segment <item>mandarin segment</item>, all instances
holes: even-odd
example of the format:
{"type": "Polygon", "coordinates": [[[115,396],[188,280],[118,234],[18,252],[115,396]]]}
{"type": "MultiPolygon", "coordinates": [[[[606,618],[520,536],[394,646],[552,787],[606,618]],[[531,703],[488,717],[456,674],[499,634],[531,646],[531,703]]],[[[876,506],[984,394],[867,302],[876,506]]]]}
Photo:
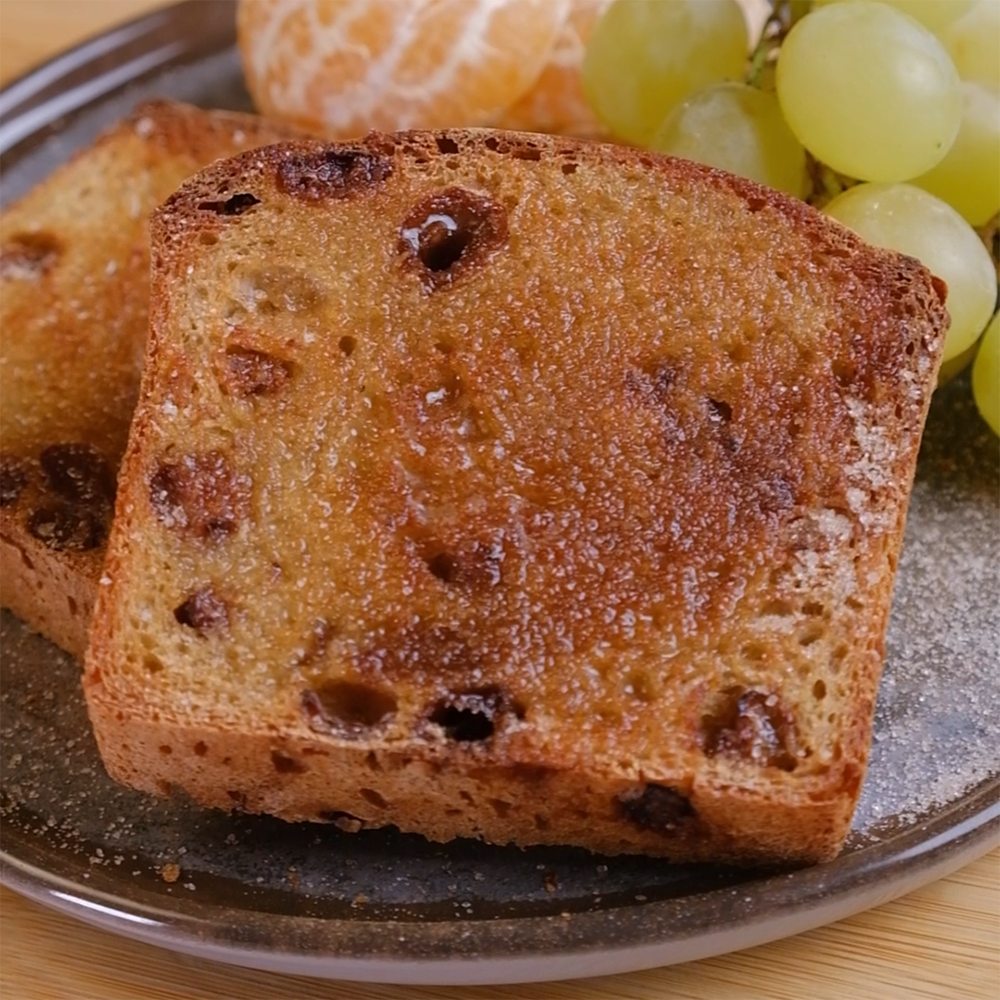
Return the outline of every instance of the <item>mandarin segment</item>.
{"type": "Polygon", "coordinates": [[[587,42],[594,24],[610,4],[612,0],[572,0],[570,11],[556,40],[547,63],[540,76],[528,92],[503,114],[497,127],[518,130],[556,132],[590,138],[605,137],[608,131],[596,118],[584,95],[580,71],[587,42]]]}
{"type": "Polygon", "coordinates": [[[336,137],[356,136],[372,129],[388,129],[490,124],[526,93],[544,69],[569,12],[570,0],[343,0],[242,0],[236,22],[247,85],[261,113],[336,137]]]}

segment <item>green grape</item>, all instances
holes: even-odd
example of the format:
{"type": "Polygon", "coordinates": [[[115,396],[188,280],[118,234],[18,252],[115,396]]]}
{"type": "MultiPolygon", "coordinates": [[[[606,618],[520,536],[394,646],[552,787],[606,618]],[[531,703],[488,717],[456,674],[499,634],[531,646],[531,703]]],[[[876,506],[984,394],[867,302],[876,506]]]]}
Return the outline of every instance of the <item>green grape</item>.
{"type": "Polygon", "coordinates": [[[848,177],[874,181],[901,181],[925,173],[944,157],[956,137],[962,112],[958,75],[940,41],[917,21],[884,4],[858,0],[831,4],[809,13],[791,29],[778,54],[777,93],[786,120],[800,141],[819,160],[848,177]]]}
{"type": "Polygon", "coordinates": [[[694,92],[717,81],[742,79],[750,43],[745,19],[737,0],[615,0],[595,25],[589,39],[582,66],[584,92],[595,113],[618,137],[637,144],[644,144],[675,105],[694,92]]]}
{"type": "Polygon", "coordinates": [[[741,83],[721,83],[701,91],[674,108],[649,145],[655,149],[718,167],[803,198],[807,185],[806,159],[804,150],[783,119],[776,96],[741,83]]]}
{"type": "Polygon", "coordinates": [[[951,204],[972,226],[985,225],[1000,209],[1000,91],[972,82],[962,82],[961,87],[963,102],[963,114],[958,136],[945,158],[930,171],[911,182],[951,204]]]}
{"type": "MultiPolygon", "coordinates": [[[[921,22],[928,29],[937,34],[949,24],[972,7],[973,0],[880,0],[921,22]]],[[[831,3],[844,2],[844,0],[814,0],[816,7],[825,6],[831,3]]]]}
{"type": "Polygon", "coordinates": [[[862,184],[848,189],[831,201],[824,211],[875,245],[890,248],[917,258],[935,275],[944,280],[948,287],[947,306],[951,319],[943,356],[945,360],[958,356],[980,335],[993,310],[997,293],[996,275],[990,255],[976,233],[953,208],[922,189],[906,184],[862,184]]]}
{"type": "Polygon", "coordinates": [[[942,30],[941,38],[961,78],[986,84],[994,88],[1000,88],[1000,0],[977,0],[976,4],[966,13],[942,30]]]}
{"type": "Polygon", "coordinates": [[[977,408],[994,433],[1000,435],[1000,313],[994,315],[981,341],[972,369],[972,389],[977,408]]]}

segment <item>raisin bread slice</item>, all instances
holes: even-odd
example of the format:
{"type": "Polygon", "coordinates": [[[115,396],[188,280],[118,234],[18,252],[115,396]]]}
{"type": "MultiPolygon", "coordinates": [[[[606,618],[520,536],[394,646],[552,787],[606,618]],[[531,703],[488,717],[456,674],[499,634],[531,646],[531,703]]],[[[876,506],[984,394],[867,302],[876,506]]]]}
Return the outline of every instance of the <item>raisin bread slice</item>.
{"type": "Polygon", "coordinates": [[[847,832],[865,769],[891,591],[915,460],[947,322],[943,286],[915,260],[872,247],[802,203],[707,167],[618,147],[483,130],[369,136],[356,144],[283,144],[217,164],[184,186],[154,217],[151,338],[84,675],[89,711],[110,774],[149,792],[182,789],[204,805],[337,823],[349,829],[390,824],[439,840],[472,835],[497,843],[557,843],[690,860],[815,862],[835,855],[847,832]]]}
{"type": "Polygon", "coordinates": [[[0,601],[39,631],[82,660],[113,504],[115,478],[136,397],[148,321],[148,215],[199,167],[246,149],[300,134],[252,116],[157,101],[146,103],[0,215],[0,326],[3,330],[0,405],[0,601]]]}

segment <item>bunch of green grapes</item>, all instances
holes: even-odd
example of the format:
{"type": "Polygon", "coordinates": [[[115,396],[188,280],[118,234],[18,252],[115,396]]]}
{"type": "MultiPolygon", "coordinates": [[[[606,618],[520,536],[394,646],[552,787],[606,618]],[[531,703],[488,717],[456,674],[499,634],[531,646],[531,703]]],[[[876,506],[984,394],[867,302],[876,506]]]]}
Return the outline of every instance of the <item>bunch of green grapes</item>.
{"type": "Polygon", "coordinates": [[[812,202],[871,242],[915,256],[947,283],[951,322],[944,349],[944,369],[950,376],[975,357],[972,384],[979,411],[998,434],[996,409],[1000,404],[1000,365],[996,315],[997,283],[996,241],[1000,208],[1000,0],[772,0],[772,13],[758,38],[751,40],[743,7],[735,0],[614,0],[593,29],[583,63],[583,87],[596,114],[622,140],[723,168],[812,202]]]}

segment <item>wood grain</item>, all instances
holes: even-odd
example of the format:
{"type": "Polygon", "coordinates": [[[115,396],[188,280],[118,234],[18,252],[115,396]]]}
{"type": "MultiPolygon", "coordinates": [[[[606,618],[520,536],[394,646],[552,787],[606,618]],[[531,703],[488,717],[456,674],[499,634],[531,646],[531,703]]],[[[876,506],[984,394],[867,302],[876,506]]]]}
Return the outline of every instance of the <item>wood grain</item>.
{"type": "MultiPolygon", "coordinates": [[[[1000,996],[1000,852],[999,848],[957,872],[899,900],[825,928],[743,952],[667,968],[603,978],[524,986],[447,989],[342,983],[262,973],[199,960],[119,938],[42,907],[6,889],[0,890],[0,1000],[223,1000],[240,997],[250,1000],[430,1000],[542,997],[557,1000],[597,998],[700,1000],[775,1000],[863,998],[867,1000],[994,1000],[1000,996]]],[[[40,61],[108,27],[164,4],[163,0],[0,0],[0,81],[8,81],[40,61]]]]}

